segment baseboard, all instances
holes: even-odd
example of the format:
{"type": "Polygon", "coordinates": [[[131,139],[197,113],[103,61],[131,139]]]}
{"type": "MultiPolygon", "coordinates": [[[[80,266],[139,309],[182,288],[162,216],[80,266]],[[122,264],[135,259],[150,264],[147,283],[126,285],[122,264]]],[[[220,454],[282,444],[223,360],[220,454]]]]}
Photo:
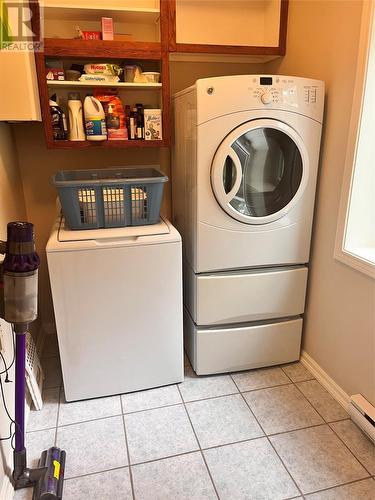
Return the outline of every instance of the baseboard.
{"type": "Polygon", "coordinates": [[[14,496],[14,489],[12,484],[8,476],[6,474],[3,479],[3,480],[0,492],[0,499],[3,500],[13,500],[14,496]]]}
{"type": "Polygon", "coordinates": [[[311,356],[304,351],[302,351],[300,360],[303,365],[308,369],[321,384],[342,407],[347,411],[350,403],[350,396],[328,375],[318,364],[311,356]]]}

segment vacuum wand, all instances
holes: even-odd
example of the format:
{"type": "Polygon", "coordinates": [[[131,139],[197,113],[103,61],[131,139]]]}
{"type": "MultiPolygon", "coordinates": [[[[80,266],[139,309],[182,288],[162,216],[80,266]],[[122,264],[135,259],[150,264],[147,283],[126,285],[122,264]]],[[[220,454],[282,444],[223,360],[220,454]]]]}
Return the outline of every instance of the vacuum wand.
{"type": "Polygon", "coordinates": [[[7,227],[7,242],[0,242],[0,253],[6,253],[1,268],[0,280],[3,285],[0,289],[4,295],[0,299],[0,316],[8,322],[13,324],[16,337],[15,368],[15,440],[13,481],[15,489],[31,486],[35,486],[33,500],[45,499],[58,500],[62,498],[62,488],[65,460],[65,452],[55,447],[43,452],[37,469],[27,469],[27,463],[25,443],[25,373],[26,351],[26,336],[29,326],[37,317],[38,278],[39,258],[35,250],[34,231],[33,223],[25,222],[10,222],[7,227]]]}

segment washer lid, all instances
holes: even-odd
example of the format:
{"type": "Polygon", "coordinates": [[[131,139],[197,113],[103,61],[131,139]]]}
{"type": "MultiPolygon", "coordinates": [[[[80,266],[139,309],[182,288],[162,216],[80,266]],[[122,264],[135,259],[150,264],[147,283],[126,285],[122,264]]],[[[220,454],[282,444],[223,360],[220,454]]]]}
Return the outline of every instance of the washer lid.
{"type": "Polygon", "coordinates": [[[135,238],[143,236],[151,236],[168,234],[170,233],[170,229],[166,222],[161,218],[158,224],[135,226],[112,228],[101,229],[71,230],[65,226],[65,220],[62,215],[58,220],[58,229],[57,240],[60,242],[66,242],[100,240],[124,238],[135,238]]]}

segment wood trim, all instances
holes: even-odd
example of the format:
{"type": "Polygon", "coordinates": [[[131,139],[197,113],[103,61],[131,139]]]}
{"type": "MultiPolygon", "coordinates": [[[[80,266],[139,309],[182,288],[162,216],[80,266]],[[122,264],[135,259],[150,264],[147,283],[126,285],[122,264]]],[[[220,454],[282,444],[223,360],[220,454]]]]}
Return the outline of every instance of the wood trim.
{"type": "Polygon", "coordinates": [[[192,44],[176,43],[176,51],[184,53],[206,53],[223,54],[256,55],[280,55],[279,47],[252,46],[220,45],[192,44]]]}
{"type": "Polygon", "coordinates": [[[54,140],[47,140],[47,149],[83,149],[100,148],[104,149],[119,148],[148,148],[168,146],[167,145],[164,140],[156,140],[152,141],[140,140],[122,140],[88,141],[80,141],[72,142],[74,141],[54,140]]]}
{"type": "Polygon", "coordinates": [[[94,40],[66,39],[54,39],[48,38],[44,40],[44,52],[45,56],[76,57],[86,57],[91,59],[98,58],[125,58],[142,59],[157,60],[161,58],[161,43],[157,42],[126,42],[116,41],[94,40]]]}
{"type": "Polygon", "coordinates": [[[40,103],[42,117],[42,121],[47,145],[52,141],[53,143],[53,133],[50,110],[49,101],[49,96],[46,78],[45,62],[45,58],[43,53],[35,53],[35,60],[39,91],[40,103]]]}
{"type": "Polygon", "coordinates": [[[169,27],[170,29],[169,20],[169,9],[168,0],[160,0],[160,38],[161,42],[162,52],[168,52],[169,46],[168,48],[169,38],[169,27]]]}
{"type": "Polygon", "coordinates": [[[33,39],[37,42],[40,38],[40,9],[38,0],[29,0],[29,7],[32,13],[31,24],[33,33],[34,33],[33,39]]]}
{"type": "Polygon", "coordinates": [[[287,26],[288,16],[288,10],[289,0],[281,0],[280,11],[280,16],[279,35],[278,46],[256,46],[222,45],[194,44],[176,42],[176,0],[161,0],[161,2],[166,2],[168,6],[169,40],[169,52],[196,53],[224,54],[269,55],[285,55],[286,47],[287,26]]]}
{"type": "Polygon", "coordinates": [[[162,89],[162,119],[163,141],[165,145],[169,145],[171,132],[170,128],[170,85],[169,62],[169,56],[168,52],[164,52],[162,56],[161,67],[161,74],[163,86],[162,89]]]}
{"type": "Polygon", "coordinates": [[[280,56],[281,55],[285,55],[286,53],[287,30],[289,4],[289,0],[281,0],[280,13],[279,39],[278,46],[280,56]]]}
{"type": "Polygon", "coordinates": [[[168,34],[168,45],[169,51],[173,52],[177,51],[176,40],[176,0],[160,0],[167,5],[167,16],[169,29],[168,34]]]}

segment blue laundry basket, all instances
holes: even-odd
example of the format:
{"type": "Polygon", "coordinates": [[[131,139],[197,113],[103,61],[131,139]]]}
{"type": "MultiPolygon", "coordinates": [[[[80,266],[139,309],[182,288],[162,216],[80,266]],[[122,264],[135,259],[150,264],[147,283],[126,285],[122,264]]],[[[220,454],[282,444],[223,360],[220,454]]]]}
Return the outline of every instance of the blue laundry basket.
{"type": "Polygon", "coordinates": [[[65,220],[70,229],[87,229],[145,225],[158,223],[160,219],[160,210],[164,185],[168,181],[168,177],[156,169],[150,166],[143,167],[124,167],[101,169],[59,171],[53,176],[52,181],[58,192],[65,220]]]}

